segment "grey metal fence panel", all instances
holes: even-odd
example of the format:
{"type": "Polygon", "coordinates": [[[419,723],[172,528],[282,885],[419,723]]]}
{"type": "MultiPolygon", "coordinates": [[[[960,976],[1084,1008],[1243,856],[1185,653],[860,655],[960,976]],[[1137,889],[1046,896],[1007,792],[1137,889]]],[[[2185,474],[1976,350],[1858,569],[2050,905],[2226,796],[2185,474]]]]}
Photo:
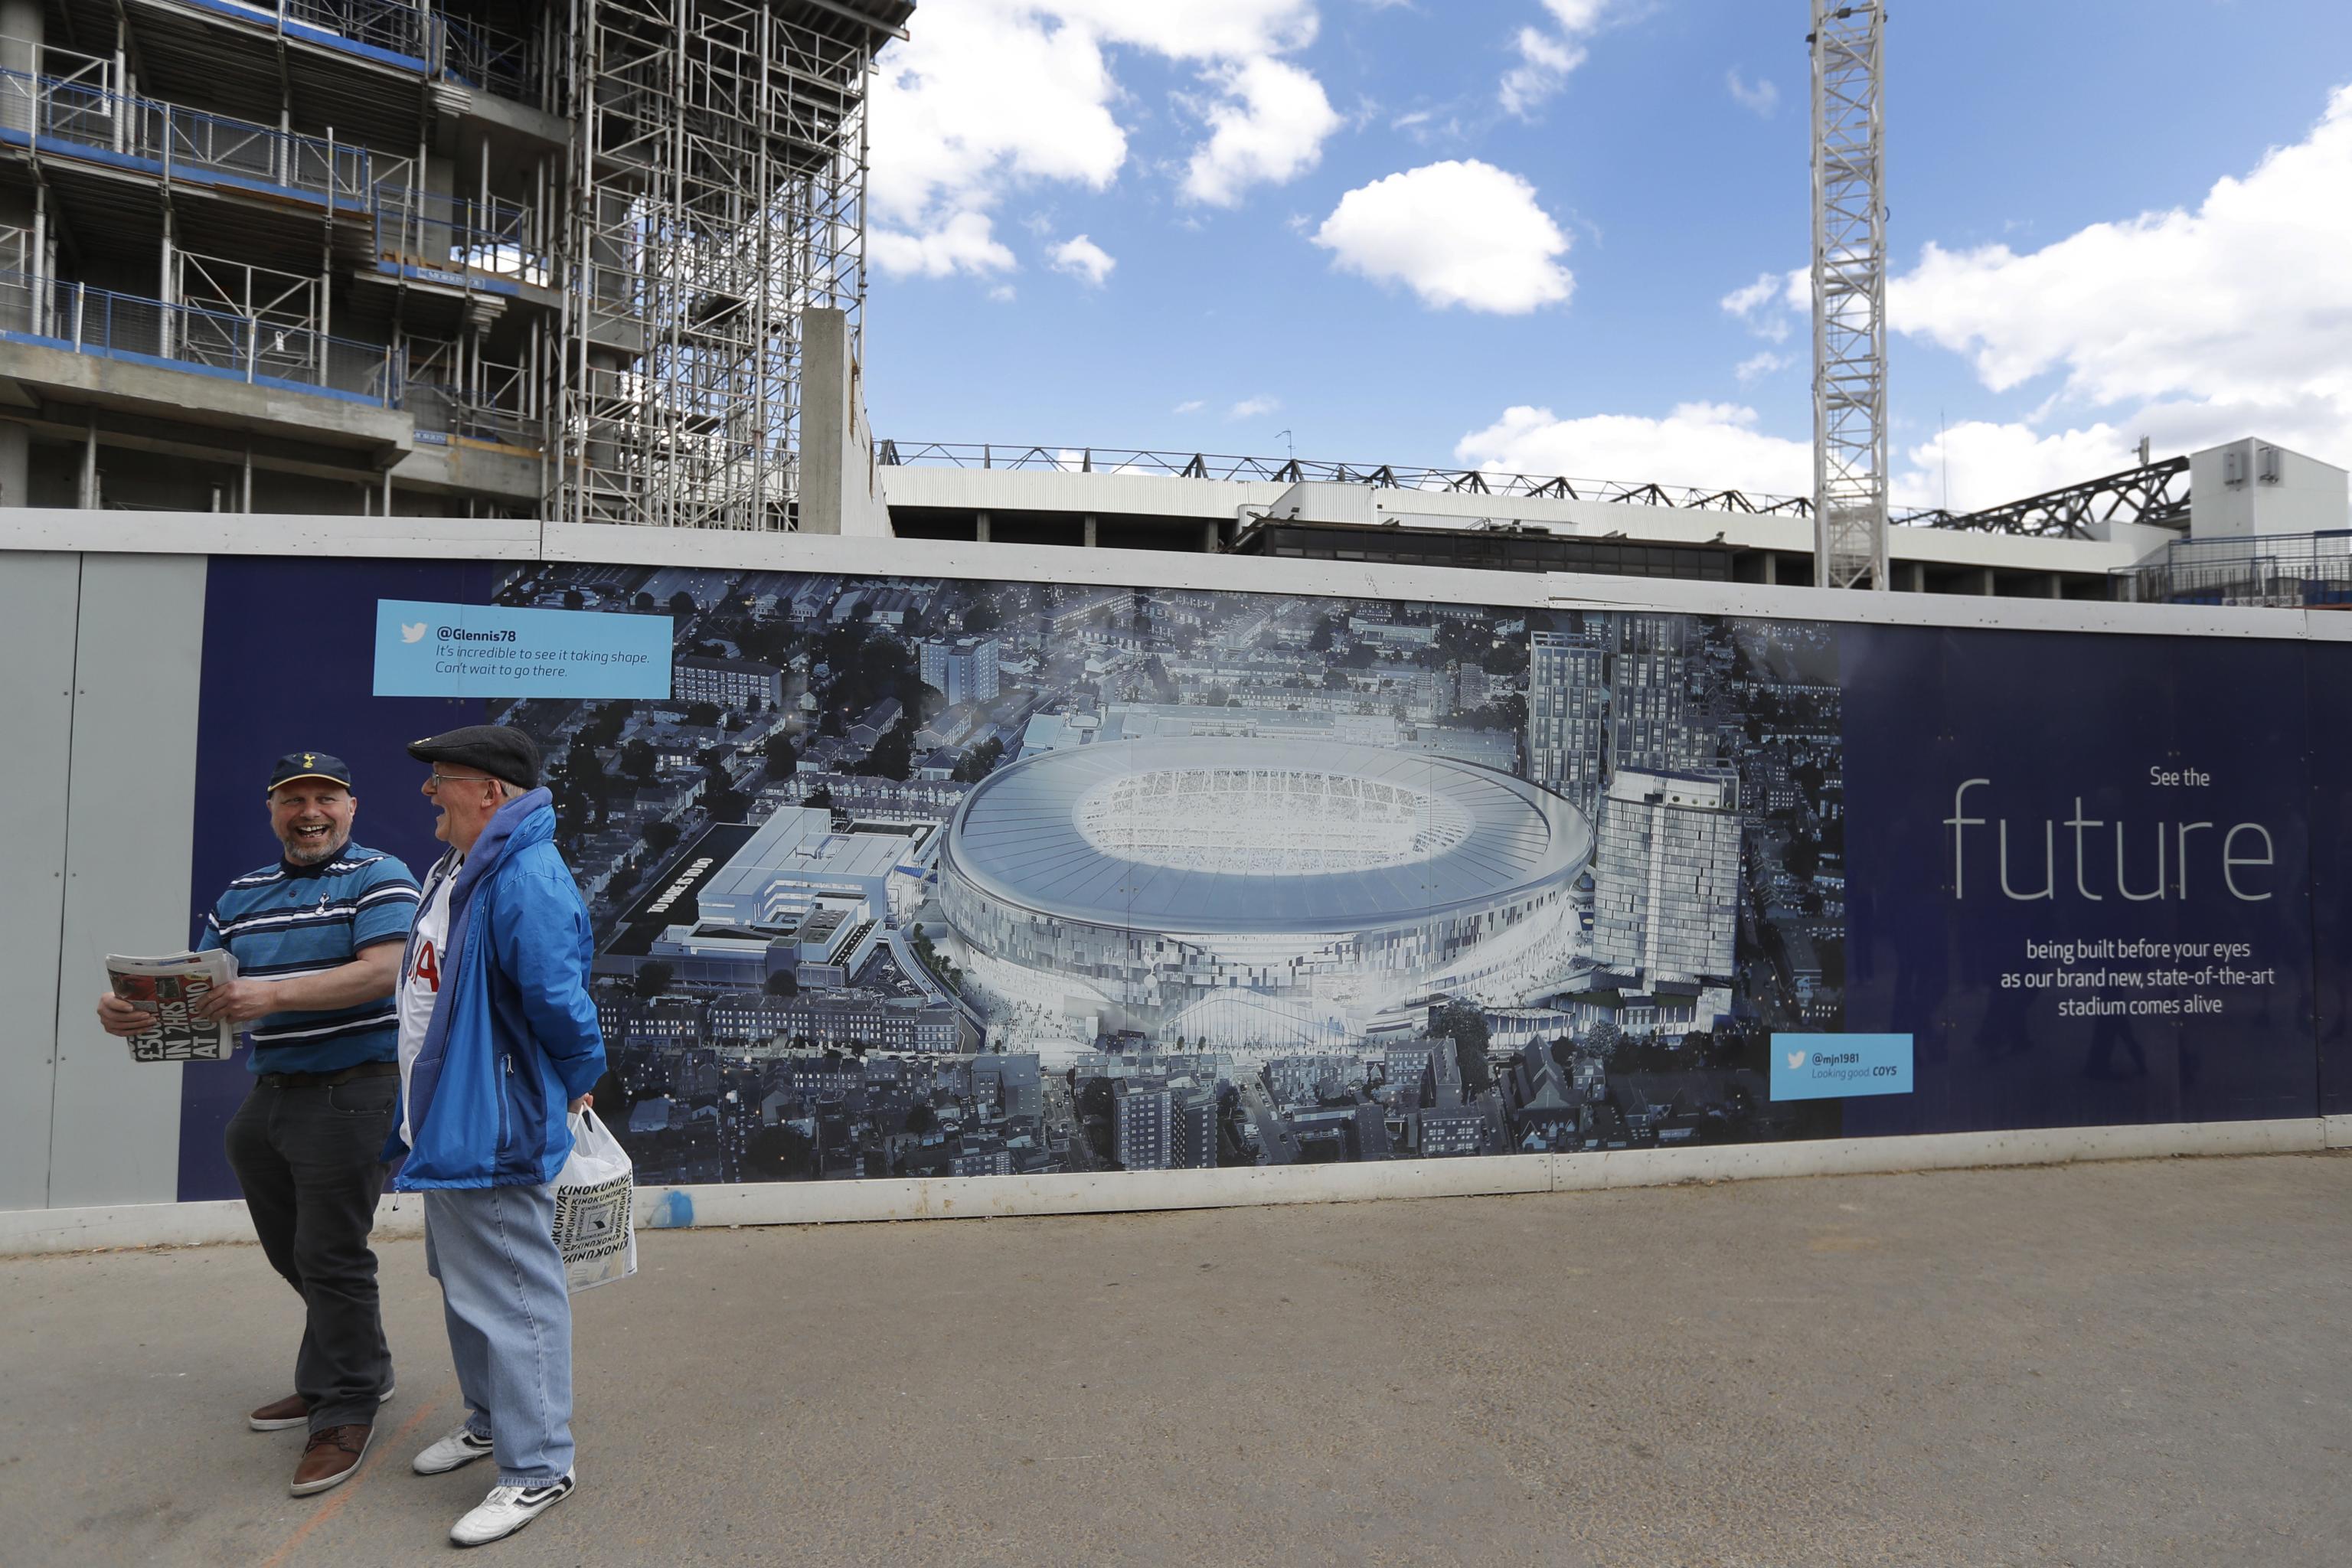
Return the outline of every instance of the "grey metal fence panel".
{"type": "Polygon", "coordinates": [[[62,994],[57,1029],[54,1142],[47,1203],[52,1207],[175,1201],[182,1070],[173,1064],[134,1064],[123,1044],[100,1031],[91,1012],[106,952],[167,953],[186,947],[206,562],[203,556],[89,555],[82,563],[74,650],[74,702],[68,782],[72,805],[63,836],[66,880],[60,925],[62,994]]]}
{"type": "MultiPolygon", "coordinates": [[[[67,870],[64,835],[54,829],[68,819],[68,775],[80,556],[61,552],[11,552],[0,571],[0,656],[9,674],[0,684],[0,729],[10,740],[0,751],[0,783],[24,826],[47,824],[49,831],[17,831],[0,837],[0,882],[9,892],[0,902],[0,995],[9,998],[10,1047],[0,1053],[0,1208],[38,1208],[47,1204],[51,1105],[55,1080],[60,941],[67,870]]],[[[69,994],[95,999],[100,982],[77,969],[69,994]]]]}

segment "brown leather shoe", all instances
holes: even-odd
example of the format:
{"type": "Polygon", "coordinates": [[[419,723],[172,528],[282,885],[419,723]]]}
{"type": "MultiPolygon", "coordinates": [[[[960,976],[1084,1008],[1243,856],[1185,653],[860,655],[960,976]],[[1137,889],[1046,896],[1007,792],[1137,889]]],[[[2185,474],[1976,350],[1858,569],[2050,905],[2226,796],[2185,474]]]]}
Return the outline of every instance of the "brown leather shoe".
{"type": "MultiPolygon", "coordinates": [[[[307,1426],[310,1407],[298,1393],[256,1409],[248,1415],[248,1426],[255,1431],[274,1431],[307,1426]]],[[[388,1385],[380,1395],[379,1403],[388,1403],[394,1396],[394,1389],[388,1385]]]]}
{"type": "Polygon", "coordinates": [[[343,1482],[357,1471],[373,1436],[373,1425],[348,1425],[313,1432],[310,1436],[290,1488],[291,1496],[305,1496],[329,1489],[343,1482]]]}
{"type": "Polygon", "coordinates": [[[298,1393],[252,1410],[248,1416],[248,1426],[254,1431],[272,1431],[307,1426],[309,1410],[307,1403],[298,1393]]]}

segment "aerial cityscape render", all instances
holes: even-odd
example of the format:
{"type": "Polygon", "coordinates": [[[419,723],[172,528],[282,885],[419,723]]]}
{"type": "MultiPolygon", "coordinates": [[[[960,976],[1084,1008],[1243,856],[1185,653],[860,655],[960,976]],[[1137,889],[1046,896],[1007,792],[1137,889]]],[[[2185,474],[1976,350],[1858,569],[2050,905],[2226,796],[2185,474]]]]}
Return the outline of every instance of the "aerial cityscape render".
{"type": "Polygon", "coordinates": [[[1836,628],[1814,623],[1097,586],[559,564],[518,568],[499,604],[670,616],[675,633],[669,699],[505,703],[496,718],[532,731],[547,755],[562,840],[594,920],[598,1003],[624,1103],[607,1108],[645,1182],[689,1183],[1149,1169],[1628,1148],[1835,1134],[1836,1100],[1773,1103],[1765,1083],[1770,1032],[1836,1030],[1843,973],[1843,825],[1836,628]]]}

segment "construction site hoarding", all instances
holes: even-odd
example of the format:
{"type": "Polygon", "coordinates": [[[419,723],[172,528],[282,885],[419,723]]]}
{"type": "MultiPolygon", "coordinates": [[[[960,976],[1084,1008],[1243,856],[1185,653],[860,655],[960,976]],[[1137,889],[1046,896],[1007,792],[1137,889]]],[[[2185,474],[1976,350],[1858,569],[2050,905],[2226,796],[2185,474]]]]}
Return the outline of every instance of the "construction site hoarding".
{"type": "MultiPolygon", "coordinates": [[[[141,649],[194,664],[185,884],[152,889],[189,935],[230,881],[276,858],[256,782],[290,747],[345,758],[362,803],[355,835],[422,874],[441,852],[407,742],[467,722],[528,731],[593,930],[595,997],[611,1067],[597,1103],[649,1186],[697,1190],[974,1176],[1143,1178],[1144,1173],[1356,1163],[1428,1173],[1462,1157],[1612,1154],[1930,1134],[2284,1122],[2342,1112],[2343,963],[2326,893],[2345,873],[2342,741],[2323,695],[2352,651],[2280,615],[2213,634],[2041,626],[1900,625],[1886,595],[1773,595],[1647,584],[1570,605],[1469,573],[1314,572],[1006,548],[652,539],[601,562],[518,547],[501,560],[254,552],[201,558],[201,649],[141,649]]],[[[172,1199],[234,1197],[220,1132],[249,1081],[243,1053],[178,1075],[172,1199]]],[[[83,1026],[75,953],[60,953],[59,1057],[119,1046],[83,1026]]]]}

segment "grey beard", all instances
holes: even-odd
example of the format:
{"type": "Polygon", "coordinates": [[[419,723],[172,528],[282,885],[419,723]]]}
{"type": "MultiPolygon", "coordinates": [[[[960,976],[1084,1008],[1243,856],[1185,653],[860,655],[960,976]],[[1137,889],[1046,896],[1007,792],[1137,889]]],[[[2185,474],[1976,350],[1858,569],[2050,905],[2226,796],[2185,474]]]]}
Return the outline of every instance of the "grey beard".
{"type": "Polygon", "coordinates": [[[349,840],[345,837],[331,841],[323,847],[315,850],[289,844],[282,845],[286,858],[295,864],[306,866],[317,864],[331,858],[340,851],[349,840]]]}

